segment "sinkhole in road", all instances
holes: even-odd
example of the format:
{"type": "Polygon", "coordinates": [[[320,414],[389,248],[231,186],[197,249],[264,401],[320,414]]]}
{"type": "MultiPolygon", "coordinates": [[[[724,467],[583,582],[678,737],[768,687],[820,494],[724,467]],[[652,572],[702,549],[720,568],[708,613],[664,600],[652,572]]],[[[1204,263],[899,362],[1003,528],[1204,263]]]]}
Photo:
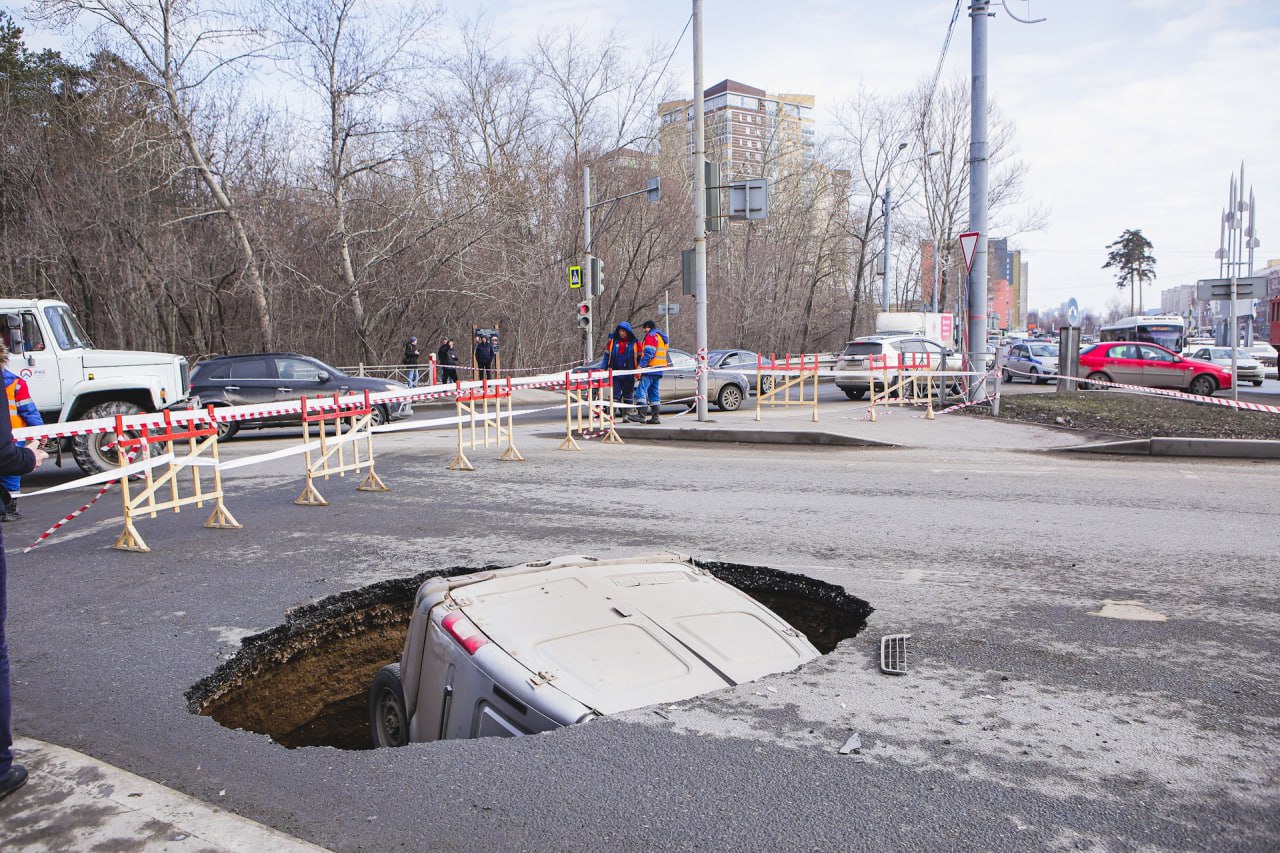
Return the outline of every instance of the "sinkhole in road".
{"type": "MultiPolygon", "coordinates": [[[[186,695],[191,712],[209,716],[226,727],[266,734],[285,747],[326,746],[344,749],[368,749],[371,745],[367,705],[369,689],[379,668],[400,658],[417,589],[426,578],[470,574],[502,567],[453,567],[382,582],[337,594],[289,612],[285,624],[244,639],[240,650],[213,673],[190,688],[186,695]]],[[[823,655],[861,631],[873,609],[868,603],[825,581],[765,567],[697,560],[698,565],[761,602],[806,636],[823,655]]]]}

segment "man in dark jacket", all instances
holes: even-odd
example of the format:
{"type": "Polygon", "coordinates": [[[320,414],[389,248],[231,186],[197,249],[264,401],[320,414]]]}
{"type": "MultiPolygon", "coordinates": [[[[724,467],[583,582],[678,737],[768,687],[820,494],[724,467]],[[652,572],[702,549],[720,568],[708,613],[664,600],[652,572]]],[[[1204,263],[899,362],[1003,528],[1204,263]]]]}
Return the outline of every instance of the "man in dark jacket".
{"type": "Polygon", "coordinates": [[[458,355],[454,341],[446,336],[437,352],[437,362],[441,370],[440,383],[457,383],[457,375],[458,355]]]}
{"type": "Polygon", "coordinates": [[[494,374],[493,370],[496,353],[490,337],[487,335],[477,336],[477,342],[475,350],[475,364],[477,371],[476,379],[492,378],[494,374]]]}
{"type": "Polygon", "coordinates": [[[622,320],[609,335],[599,369],[612,369],[616,372],[613,378],[613,396],[616,403],[632,404],[636,378],[634,374],[618,375],[618,371],[631,371],[637,368],[640,356],[640,346],[629,323],[622,320]]]}
{"type": "Polygon", "coordinates": [[[406,343],[402,361],[406,374],[406,383],[410,388],[417,387],[419,376],[418,364],[421,355],[416,336],[411,336],[406,343]]]}
{"type": "MultiPolygon", "coordinates": [[[[5,630],[7,611],[7,567],[3,545],[3,534],[0,532],[0,800],[23,786],[27,780],[27,770],[22,766],[13,762],[11,727],[10,666],[5,630]]],[[[0,418],[0,476],[22,476],[34,470],[48,455],[38,446],[29,448],[17,446],[14,442],[11,423],[5,418],[0,418]]],[[[0,341],[0,363],[8,353],[0,341]]]]}

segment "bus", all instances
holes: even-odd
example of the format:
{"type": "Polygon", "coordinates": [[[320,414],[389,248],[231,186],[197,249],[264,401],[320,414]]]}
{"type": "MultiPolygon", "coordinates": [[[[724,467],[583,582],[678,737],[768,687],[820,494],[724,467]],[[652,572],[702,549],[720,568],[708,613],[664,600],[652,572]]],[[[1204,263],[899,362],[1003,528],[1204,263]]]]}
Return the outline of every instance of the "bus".
{"type": "Polygon", "coordinates": [[[1269,341],[1274,348],[1280,351],[1280,294],[1270,298],[1268,319],[1269,321],[1269,341]]]}
{"type": "Polygon", "coordinates": [[[1098,339],[1103,342],[1114,341],[1133,341],[1157,344],[1175,353],[1181,353],[1186,343],[1186,324],[1183,317],[1173,315],[1141,316],[1123,318],[1101,328],[1098,339]]]}

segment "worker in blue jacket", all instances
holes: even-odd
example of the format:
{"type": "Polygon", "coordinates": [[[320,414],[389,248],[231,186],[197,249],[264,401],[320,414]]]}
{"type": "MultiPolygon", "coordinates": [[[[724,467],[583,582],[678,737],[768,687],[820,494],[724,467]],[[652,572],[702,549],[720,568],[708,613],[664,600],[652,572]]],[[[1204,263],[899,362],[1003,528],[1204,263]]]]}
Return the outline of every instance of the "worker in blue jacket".
{"type": "Polygon", "coordinates": [[[612,369],[615,373],[613,380],[613,393],[614,401],[626,404],[632,404],[636,379],[635,374],[618,375],[618,371],[633,371],[638,367],[641,349],[632,328],[627,321],[619,322],[613,332],[609,335],[599,367],[601,369],[612,369]]]}
{"type": "Polygon", "coordinates": [[[636,397],[637,409],[626,419],[638,423],[660,424],[660,384],[663,374],[663,369],[669,365],[667,337],[652,320],[646,320],[641,327],[646,334],[641,344],[641,354],[639,366],[646,371],[641,375],[637,386],[636,397]],[[647,407],[649,418],[645,421],[644,414],[647,407]]]}

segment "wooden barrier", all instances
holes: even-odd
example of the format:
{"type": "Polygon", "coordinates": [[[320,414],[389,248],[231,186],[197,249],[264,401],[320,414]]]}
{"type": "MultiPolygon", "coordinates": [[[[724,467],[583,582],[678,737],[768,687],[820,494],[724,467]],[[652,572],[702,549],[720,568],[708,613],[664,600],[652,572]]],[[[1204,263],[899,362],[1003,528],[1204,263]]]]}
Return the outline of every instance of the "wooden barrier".
{"type": "Polygon", "coordinates": [[[342,405],[338,394],[334,395],[333,404],[311,411],[306,396],[301,399],[303,431],[303,440],[306,447],[306,484],[295,504],[307,506],[328,506],[328,501],[323,498],[314,485],[317,477],[344,476],[348,472],[367,472],[357,491],[390,491],[375,471],[372,429],[373,408],[366,390],[362,403],[342,405]],[[312,424],[318,425],[319,453],[313,457],[311,446],[312,424]],[[351,443],[351,460],[347,461],[345,447],[351,443]],[[366,454],[361,456],[360,442],[365,444],[366,454]],[[347,436],[341,435],[344,424],[348,427],[347,436]],[[332,442],[329,435],[329,425],[333,427],[332,442]],[[337,456],[336,465],[329,461],[337,456]]]}
{"type": "Polygon", "coordinates": [[[812,422],[818,422],[818,379],[819,357],[817,353],[810,357],[802,354],[794,358],[787,354],[781,363],[774,354],[766,361],[762,355],[757,356],[756,408],[755,420],[760,422],[762,406],[810,406],[812,410],[812,422]],[[806,388],[812,391],[807,395],[806,388]]]}
{"type": "Polygon", "coordinates": [[[557,449],[571,451],[582,450],[574,437],[576,414],[576,430],[583,435],[602,435],[602,443],[624,444],[615,427],[615,409],[612,393],[613,386],[612,369],[606,373],[598,371],[590,371],[584,374],[565,373],[565,388],[566,436],[557,449]]]}
{"type": "Polygon", "coordinates": [[[457,415],[457,453],[447,467],[448,470],[474,471],[474,467],[466,455],[464,448],[489,447],[491,432],[494,443],[499,443],[505,438],[507,446],[499,457],[500,461],[526,461],[514,445],[514,420],[511,379],[507,378],[504,382],[484,380],[481,386],[463,391],[460,382],[455,400],[457,415]],[[470,428],[470,442],[464,442],[464,420],[468,420],[470,428]],[[481,423],[482,439],[477,437],[477,420],[481,423]],[[502,423],[504,399],[506,403],[506,425],[502,423]]]}
{"type": "Polygon", "coordinates": [[[131,434],[124,429],[122,416],[116,415],[115,441],[121,472],[120,479],[123,503],[124,528],[113,547],[123,551],[150,552],[134,523],[138,514],[147,514],[154,519],[161,510],[172,510],[176,514],[185,506],[203,507],[206,501],[214,501],[214,510],[203,526],[215,529],[238,529],[242,527],[225,506],[219,467],[217,425],[210,405],[208,425],[198,427],[192,423],[181,430],[175,430],[169,410],[163,412],[164,424],[162,428],[131,434]],[[162,455],[168,455],[167,469],[157,478],[149,466],[143,474],[144,488],[136,496],[131,494],[130,476],[124,471],[131,461],[152,459],[151,448],[157,445],[163,448],[162,455]],[[178,474],[186,467],[191,468],[193,492],[185,497],[180,492],[178,474]],[[213,488],[210,492],[203,489],[199,467],[213,467],[213,488]],[[176,459],[176,444],[186,442],[187,455],[181,460],[176,459]],[[168,486],[168,500],[157,500],[157,493],[168,486]]]}
{"type": "Polygon", "coordinates": [[[885,355],[868,355],[869,370],[871,375],[870,386],[869,419],[873,422],[877,420],[875,409],[877,405],[887,408],[892,404],[902,405],[919,403],[923,400],[927,406],[926,419],[934,420],[932,387],[934,381],[931,374],[937,371],[930,365],[928,355],[921,353],[904,353],[892,359],[885,355]],[[877,373],[881,374],[877,386],[877,373]]]}

